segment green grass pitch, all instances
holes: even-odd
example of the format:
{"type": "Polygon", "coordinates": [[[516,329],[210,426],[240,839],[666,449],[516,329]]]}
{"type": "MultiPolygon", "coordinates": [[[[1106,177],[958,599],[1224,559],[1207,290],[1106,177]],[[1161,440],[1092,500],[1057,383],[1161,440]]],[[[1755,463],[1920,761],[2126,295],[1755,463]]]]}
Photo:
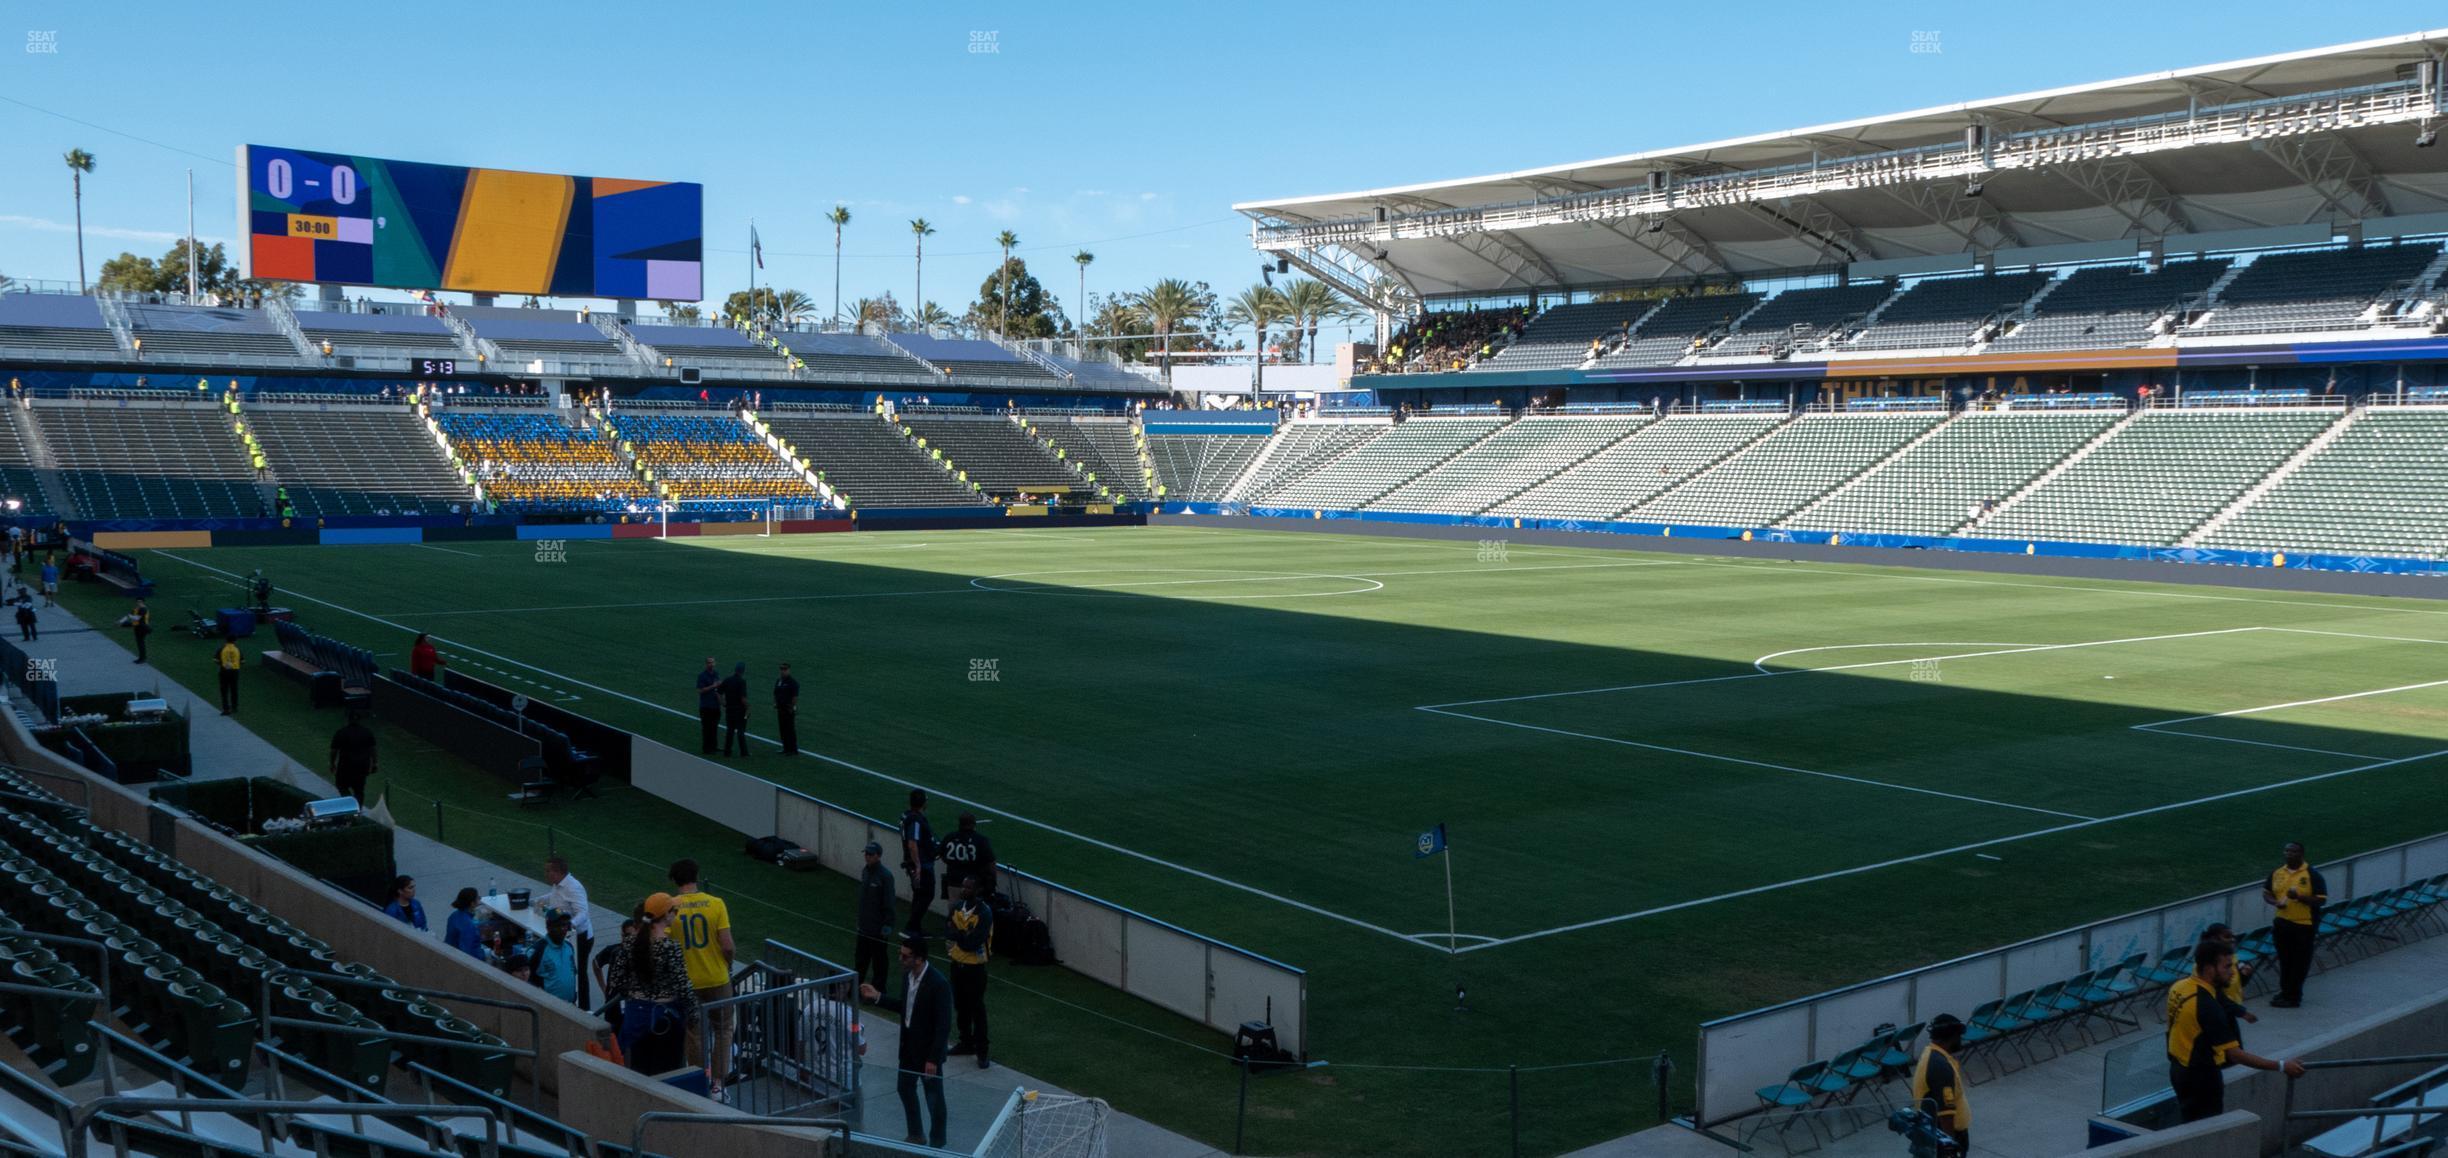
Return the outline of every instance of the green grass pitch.
{"type": "MultiPolygon", "coordinates": [[[[1311,1069],[1254,1087],[1245,1142],[1252,1153],[1491,1153],[1508,1140],[1506,1066],[1520,1064],[1525,1151],[1557,1152],[1652,1124],[1648,1057],[1671,1052],[1682,1107],[1697,1022],[2248,879],[2299,838],[2322,860],[2448,828],[2448,606],[2412,601],[1498,544],[1155,527],[568,542],[561,562],[528,543],[145,552],[161,623],[235,597],[227,577],[262,567],[308,626],[404,659],[410,630],[431,630],[467,670],[688,749],[695,742],[691,680],[705,657],[747,661],[759,698],[781,660],[807,685],[801,744],[841,762],[756,756],[751,771],[875,815],[896,816],[907,783],[974,804],[1006,862],[1310,970],[1311,1069]],[[1441,821],[1451,832],[1457,953],[1448,953],[1444,865],[1412,856],[1415,834],[1441,821]]],[[[1056,970],[999,972],[997,1058],[1218,1144],[1232,1140],[1235,1083],[1204,1031],[1056,970]]],[[[599,897],[652,886],[648,863],[696,853],[767,907],[741,910],[746,940],[775,936],[846,957],[847,886],[753,871],[727,835],[625,790],[556,811],[557,839],[598,845],[599,897]]],[[[524,865],[542,842],[481,777],[400,737],[386,760],[401,822],[431,832],[433,798],[466,812],[447,821],[450,841],[524,865]]],[[[333,718],[308,714],[295,687],[260,673],[249,684],[256,725],[314,766],[333,718]]],[[[209,695],[204,646],[155,642],[164,671],[209,695]]],[[[112,608],[80,591],[89,618],[112,608]]]]}

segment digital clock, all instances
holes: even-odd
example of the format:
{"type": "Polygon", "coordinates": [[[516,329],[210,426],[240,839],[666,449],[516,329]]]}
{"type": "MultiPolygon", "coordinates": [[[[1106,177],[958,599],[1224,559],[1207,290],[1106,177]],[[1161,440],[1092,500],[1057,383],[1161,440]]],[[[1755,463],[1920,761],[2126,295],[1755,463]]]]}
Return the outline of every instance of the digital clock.
{"type": "Polygon", "coordinates": [[[424,377],[435,377],[452,376],[456,374],[456,359],[416,359],[412,361],[413,374],[424,377]]]}

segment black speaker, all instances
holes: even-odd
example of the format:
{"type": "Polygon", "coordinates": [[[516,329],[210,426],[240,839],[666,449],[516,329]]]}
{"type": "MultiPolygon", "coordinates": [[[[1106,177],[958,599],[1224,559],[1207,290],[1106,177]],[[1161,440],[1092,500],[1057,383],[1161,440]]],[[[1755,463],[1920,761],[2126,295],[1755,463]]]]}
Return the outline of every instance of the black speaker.
{"type": "Polygon", "coordinates": [[[702,384],[702,370],[696,367],[682,367],[679,371],[679,380],[682,384],[691,385],[702,384]]]}

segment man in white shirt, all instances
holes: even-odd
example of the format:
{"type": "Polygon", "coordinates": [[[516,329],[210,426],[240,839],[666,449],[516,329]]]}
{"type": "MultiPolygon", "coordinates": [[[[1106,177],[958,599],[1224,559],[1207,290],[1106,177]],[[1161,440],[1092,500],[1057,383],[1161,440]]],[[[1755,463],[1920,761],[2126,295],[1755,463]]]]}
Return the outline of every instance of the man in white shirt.
{"type": "MultiPolygon", "coordinates": [[[[584,885],[570,873],[566,858],[553,854],[545,863],[543,878],[550,888],[540,902],[546,909],[569,914],[571,921],[571,931],[576,943],[576,961],[591,962],[594,942],[589,898],[584,885]]],[[[588,971],[582,966],[578,971],[578,1006],[582,1009],[591,1008],[588,971]]]]}

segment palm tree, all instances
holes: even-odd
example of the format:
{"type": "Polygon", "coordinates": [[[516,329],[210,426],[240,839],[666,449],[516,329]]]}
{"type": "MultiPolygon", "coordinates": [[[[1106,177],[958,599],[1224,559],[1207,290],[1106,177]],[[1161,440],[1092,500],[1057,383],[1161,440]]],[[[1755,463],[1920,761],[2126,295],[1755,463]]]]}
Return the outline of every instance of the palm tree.
{"type": "Polygon", "coordinates": [[[813,299],[795,288],[776,291],[771,300],[773,318],[779,323],[790,324],[805,321],[813,312],[813,299]]]}
{"type": "Polygon", "coordinates": [[[955,324],[958,321],[937,303],[926,302],[913,315],[911,319],[914,331],[927,332],[955,324]]]}
{"type": "Polygon", "coordinates": [[[1255,330],[1256,368],[1255,391],[1263,392],[1263,370],[1266,353],[1267,330],[1272,323],[1288,316],[1287,304],[1283,295],[1271,287],[1261,284],[1244,290],[1226,305],[1225,321],[1232,326],[1249,326],[1255,330]]]}
{"type": "Polygon", "coordinates": [[[1204,314],[1214,306],[1212,295],[1204,293],[1195,284],[1176,279],[1169,278],[1161,280],[1135,296],[1132,304],[1136,313],[1153,327],[1160,344],[1161,367],[1165,381],[1169,384],[1171,367],[1171,339],[1176,325],[1204,314]]]}
{"type": "Polygon", "coordinates": [[[702,320],[702,310],[698,305],[692,304],[671,303],[666,305],[667,316],[671,321],[694,324],[702,320]]]}
{"type": "Polygon", "coordinates": [[[91,173],[95,166],[95,157],[88,151],[81,148],[73,148],[64,155],[65,163],[72,173],[72,188],[75,204],[75,215],[80,281],[80,293],[87,292],[85,259],[83,243],[81,208],[81,180],[83,175],[91,173]]]}
{"type": "Polygon", "coordinates": [[[1007,229],[999,233],[996,240],[1002,251],[1002,264],[998,272],[999,277],[997,330],[999,337],[1007,328],[1008,292],[1012,248],[1017,245],[1019,240],[1014,232],[1007,229]]]}
{"type": "Polygon", "coordinates": [[[1285,284],[1280,291],[1286,305],[1286,313],[1295,332],[1296,341],[1305,336],[1304,361],[1316,361],[1318,330],[1322,324],[1353,319],[1356,312],[1350,304],[1323,282],[1308,278],[1297,278],[1285,284]]]}
{"type": "Polygon", "coordinates": [[[899,323],[901,312],[900,308],[888,292],[878,297],[863,298],[853,304],[851,310],[854,323],[861,328],[872,324],[881,329],[892,329],[899,323]]]}
{"type": "Polygon", "coordinates": [[[1076,328],[1074,357],[1085,358],[1085,339],[1087,335],[1088,304],[1085,293],[1085,274],[1087,267],[1096,259],[1093,254],[1083,249],[1075,253],[1073,259],[1078,266],[1079,276],[1079,294],[1075,304],[1080,311],[1076,328]]]}
{"type": "Polygon", "coordinates": [[[842,228],[852,219],[846,204],[838,203],[823,218],[835,226],[835,269],[832,318],[837,322],[841,319],[840,278],[842,251],[842,228]]]}
{"type": "Polygon", "coordinates": [[[913,302],[923,302],[923,238],[936,232],[934,227],[923,218],[910,221],[910,229],[915,239],[916,252],[914,269],[915,279],[913,302]]]}

